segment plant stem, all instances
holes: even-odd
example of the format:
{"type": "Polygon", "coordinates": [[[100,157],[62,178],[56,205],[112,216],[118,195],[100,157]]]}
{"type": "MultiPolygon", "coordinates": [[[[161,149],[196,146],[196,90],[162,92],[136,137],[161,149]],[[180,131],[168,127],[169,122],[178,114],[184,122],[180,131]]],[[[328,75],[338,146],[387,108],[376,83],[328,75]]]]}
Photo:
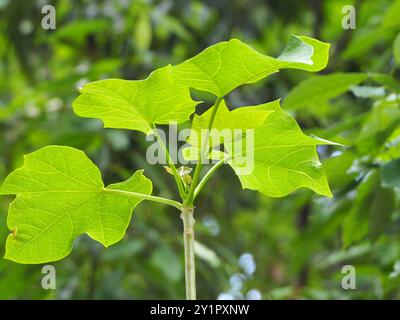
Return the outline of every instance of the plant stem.
{"type": "Polygon", "coordinates": [[[208,125],[208,126],[204,141],[202,138],[201,145],[201,150],[199,154],[199,158],[195,170],[193,177],[192,183],[187,197],[183,204],[190,206],[193,206],[195,188],[197,187],[198,182],[203,164],[202,162],[207,156],[206,151],[209,150],[209,141],[210,131],[212,128],[213,124],[219,105],[223,98],[224,97],[218,97],[213,107],[208,125]]]}
{"type": "Polygon", "coordinates": [[[167,162],[172,171],[176,184],[178,188],[179,194],[182,199],[185,199],[186,195],[182,181],[175,166],[173,161],[165,144],[163,140],[158,133],[158,131],[155,125],[153,126],[153,130],[158,142],[160,145],[166,157],[167,162]]]}
{"type": "Polygon", "coordinates": [[[106,192],[119,194],[127,196],[141,199],[151,201],[168,205],[172,206],[180,210],[182,210],[182,204],[174,200],[169,199],[150,195],[133,192],[122,190],[114,189],[110,189],[104,188],[103,191],[106,192]]]}
{"type": "Polygon", "coordinates": [[[185,265],[185,273],[186,295],[186,300],[196,300],[196,290],[195,267],[195,261],[194,238],[194,225],[195,221],[193,217],[193,211],[194,211],[192,207],[184,207],[181,212],[180,216],[183,222],[184,249],[185,265]]]}
{"type": "Polygon", "coordinates": [[[220,166],[223,165],[226,160],[227,159],[221,159],[221,160],[214,164],[211,168],[205,175],[199,183],[195,189],[194,193],[193,200],[195,200],[197,196],[201,191],[204,186],[209,179],[220,166]]]}

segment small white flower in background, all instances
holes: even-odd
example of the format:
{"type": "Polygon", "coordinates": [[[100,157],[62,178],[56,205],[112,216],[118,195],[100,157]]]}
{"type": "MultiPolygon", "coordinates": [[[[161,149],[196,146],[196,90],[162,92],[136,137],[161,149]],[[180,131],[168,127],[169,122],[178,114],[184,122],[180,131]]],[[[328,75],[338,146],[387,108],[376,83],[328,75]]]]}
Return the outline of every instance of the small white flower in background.
{"type": "Polygon", "coordinates": [[[48,112],[56,112],[63,108],[63,103],[62,99],[58,97],[54,97],[47,101],[46,108],[48,112]]]}
{"type": "Polygon", "coordinates": [[[261,300],[261,294],[259,290],[255,289],[253,289],[249,290],[246,294],[245,299],[248,300],[261,300]]]}
{"type": "Polygon", "coordinates": [[[234,298],[231,294],[227,293],[223,293],[219,294],[217,299],[220,300],[234,300],[234,298]]]}
{"type": "Polygon", "coordinates": [[[25,115],[30,118],[34,118],[38,117],[41,113],[40,109],[38,107],[34,105],[29,103],[24,108],[25,115]]]}
{"type": "Polygon", "coordinates": [[[256,264],[254,260],[253,255],[249,253],[245,253],[241,255],[239,259],[239,264],[240,266],[248,276],[254,273],[256,269],[256,264]]]}
{"type": "Polygon", "coordinates": [[[29,20],[25,19],[21,21],[19,25],[19,30],[22,34],[26,35],[31,34],[34,28],[32,22],[29,20]]]}

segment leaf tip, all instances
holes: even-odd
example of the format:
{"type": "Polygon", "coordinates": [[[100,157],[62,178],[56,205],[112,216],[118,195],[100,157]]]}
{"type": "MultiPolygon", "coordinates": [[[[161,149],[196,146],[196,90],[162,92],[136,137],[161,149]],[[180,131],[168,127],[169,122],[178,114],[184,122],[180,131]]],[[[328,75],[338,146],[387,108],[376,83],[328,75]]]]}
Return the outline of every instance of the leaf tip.
{"type": "Polygon", "coordinates": [[[328,198],[333,198],[333,195],[330,189],[329,187],[324,195],[325,196],[328,198]]]}

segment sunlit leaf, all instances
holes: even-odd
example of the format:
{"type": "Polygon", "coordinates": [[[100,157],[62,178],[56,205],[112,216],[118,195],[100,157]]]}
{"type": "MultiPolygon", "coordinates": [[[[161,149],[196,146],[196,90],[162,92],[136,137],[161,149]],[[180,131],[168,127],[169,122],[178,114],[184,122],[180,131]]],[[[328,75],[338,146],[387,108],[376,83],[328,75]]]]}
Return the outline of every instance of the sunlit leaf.
{"type": "Polygon", "coordinates": [[[81,94],[73,103],[73,108],[76,114],[83,117],[98,118],[104,121],[104,127],[129,129],[141,131],[147,134],[152,130],[154,124],[167,124],[173,121],[179,123],[189,120],[190,115],[194,112],[195,108],[196,102],[191,99],[189,91],[187,87],[177,84],[171,72],[172,67],[168,66],[153,72],[147,79],[134,81],[130,80],[111,79],[96,81],[85,85],[81,90],[81,94]]]}
{"type": "MultiPolygon", "coordinates": [[[[318,157],[316,146],[323,144],[330,144],[331,142],[308,136],[303,133],[295,120],[282,110],[279,105],[279,101],[275,101],[264,105],[265,110],[270,111],[274,111],[266,120],[263,125],[254,130],[254,144],[251,146],[245,143],[246,139],[243,139],[243,149],[236,153],[231,154],[232,158],[229,163],[235,171],[239,178],[244,188],[257,190],[269,196],[278,197],[284,196],[302,187],[307,187],[320,194],[326,196],[332,196],[326,178],[324,171],[318,157]],[[254,166],[253,170],[248,171],[245,164],[243,165],[242,153],[245,148],[247,159],[250,154],[254,154],[254,166]]],[[[227,144],[228,153],[232,150],[232,146],[227,144]]]]}
{"type": "MultiPolygon", "coordinates": [[[[273,111],[265,110],[264,105],[247,107],[241,107],[230,111],[227,107],[224,100],[222,100],[215,115],[212,128],[210,132],[210,139],[209,143],[211,147],[221,144],[225,139],[232,140],[240,137],[245,133],[246,129],[253,129],[263,124],[265,120],[273,111]]],[[[194,146],[199,146],[202,138],[205,138],[205,133],[206,133],[212,112],[212,108],[211,108],[201,115],[195,115],[192,124],[192,133],[188,140],[189,143],[194,146]]]]}
{"type": "Polygon", "coordinates": [[[261,54],[239,40],[235,39],[225,42],[221,42],[209,47],[194,57],[174,67],[174,72],[177,76],[179,83],[203,91],[212,93],[217,96],[222,97],[237,87],[245,84],[254,83],[281,69],[290,68],[301,69],[311,71],[318,71],[322,69],[326,66],[328,59],[329,44],[310,38],[302,36],[292,36],[289,41],[287,46],[279,58],[275,58],[261,54]]]}
{"type": "Polygon", "coordinates": [[[0,190],[0,194],[16,194],[16,199],[10,206],[7,223],[11,233],[8,237],[6,247],[6,258],[20,263],[42,263],[61,259],[71,252],[73,239],[84,233],[106,246],[116,243],[123,237],[129,224],[133,209],[142,200],[110,192],[106,190],[117,189],[146,194],[150,194],[152,190],[152,183],[144,176],[142,171],[138,171],[128,180],[105,187],[99,170],[83,152],[73,148],[60,146],[48,146],[26,156],[24,165],[10,174],[5,181],[0,190]]]}
{"type": "MultiPolygon", "coordinates": [[[[228,164],[232,167],[242,183],[243,188],[253,189],[274,197],[282,197],[302,187],[307,187],[322,195],[328,196],[332,195],[329,188],[324,171],[317,155],[316,146],[326,144],[335,144],[329,141],[314,137],[308,136],[303,133],[295,120],[281,109],[278,100],[272,102],[250,107],[244,107],[243,109],[268,112],[264,122],[253,129],[251,139],[244,137],[239,139],[224,141],[225,151],[213,149],[207,158],[217,160],[225,158],[228,164]]],[[[197,160],[199,151],[196,146],[184,149],[185,160],[197,160]]]]}

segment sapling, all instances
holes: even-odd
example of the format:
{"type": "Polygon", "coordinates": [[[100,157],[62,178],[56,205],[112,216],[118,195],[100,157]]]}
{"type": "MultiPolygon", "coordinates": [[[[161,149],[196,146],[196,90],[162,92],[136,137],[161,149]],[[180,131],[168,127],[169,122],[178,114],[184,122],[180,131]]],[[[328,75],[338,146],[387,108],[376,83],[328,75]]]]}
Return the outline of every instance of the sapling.
{"type": "Polygon", "coordinates": [[[282,197],[301,187],[306,187],[323,196],[332,196],[315,146],[331,142],[303,134],[295,120],[280,108],[279,100],[258,105],[237,108],[232,111],[227,107],[224,97],[240,85],[254,83],[282,69],[293,68],[315,72],[324,68],[328,60],[329,44],[304,36],[292,36],[282,54],[277,59],[261,54],[242,42],[235,39],[213,45],[192,58],[174,66],[169,65],[154,71],[144,80],[134,80],[106,79],[86,84],[73,104],[73,110],[78,116],[101,119],[105,127],[139,131],[147,135],[154,135],[166,159],[166,170],[173,176],[180,199],[174,200],[152,195],[152,183],[144,174],[143,170],[137,171],[126,181],[105,186],[99,169],[82,151],[66,146],[47,146],[26,156],[23,166],[10,173],[0,189],[0,194],[14,194],[16,198],[10,205],[7,222],[10,233],[7,239],[5,258],[21,263],[31,264],[44,263],[61,259],[71,252],[74,238],[84,233],[107,247],[121,240],[130,222],[133,209],[141,202],[145,200],[171,206],[179,210],[183,225],[186,293],[187,299],[196,299],[194,232],[194,213],[196,200],[208,181],[221,165],[227,164],[234,170],[244,188],[252,189],[273,197],[282,197]],[[180,124],[188,121],[192,118],[192,128],[182,152],[185,161],[196,164],[192,171],[189,166],[178,166],[158,129],[159,125],[174,123],[180,124]],[[197,101],[192,100],[190,88],[210,93],[216,97],[213,106],[201,115],[194,114],[197,101]]]}

